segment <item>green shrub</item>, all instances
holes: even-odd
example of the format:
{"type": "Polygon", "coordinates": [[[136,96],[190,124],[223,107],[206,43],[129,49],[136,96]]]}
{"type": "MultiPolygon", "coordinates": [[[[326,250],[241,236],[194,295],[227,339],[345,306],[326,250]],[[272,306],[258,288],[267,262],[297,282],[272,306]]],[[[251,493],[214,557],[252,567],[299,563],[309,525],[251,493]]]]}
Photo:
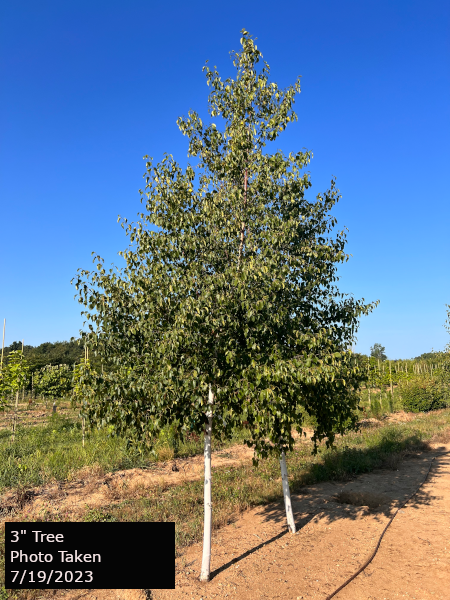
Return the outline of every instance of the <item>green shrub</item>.
{"type": "Polygon", "coordinates": [[[434,379],[417,378],[409,381],[402,382],[399,387],[403,406],[406,411],[413,412],[427,412],[431,410],[435,410],[447,407],[449,395],[448,390],[434,379]]]}

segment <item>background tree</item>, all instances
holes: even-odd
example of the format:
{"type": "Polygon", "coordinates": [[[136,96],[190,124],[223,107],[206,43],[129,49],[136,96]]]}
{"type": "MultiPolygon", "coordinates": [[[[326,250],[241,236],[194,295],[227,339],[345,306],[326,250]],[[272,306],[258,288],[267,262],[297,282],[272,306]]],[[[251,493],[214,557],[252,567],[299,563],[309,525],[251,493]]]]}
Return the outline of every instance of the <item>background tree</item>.
{"type": "Polygon", "coordinates": [[[414,360],[418,361],[419,360],[431,360],[436,359],[436,361],[439,357],[439,352],[436,352],[432,351],[430,352],[422,353],[421,355],[414,358],[414,360]]]}
{"type": "Polygon", "coordinates": [[[0,366],[0,411],[5,410],[9,405],[8,398],[11,393],[11,390],[8,379],[8,372],[7,368],[6,363],[1,363],[0,366]]]}
{"type": "Polygon", "coordinates": [[[12,434],[12,442],[15,442],[15,437],[17,422],[17,412],[18,408],[19,392],[26,384],[28,376],[29,370],[28,364],[25,358],[24,358],[22,350],[14,350],[8,354],[6,381],[7,381],[7,385],[12,394],[15,394],[14,416],[12,434]]]}
{"type": "Polygon", "coordinates": [[[60,365],[47,365],[34,374],[34,387],[37,395],[52,399],[59,398],[63,398],[69,395],[71,392],[73,384],[73,370],[69,365],[64,364],[60,365]]]}
{"type": "MultiPolygon", "coordinates": [[[[83,351],[76,339],[70,341],[46,342],[36,346],[28,345],[24,345],[23,352],[29,366],[30,373],[35,373],[47,365],[51,365],[55,366],[63,364],[72,366],[82,358],[83,351]]],[[[22,342],[15,341],[5,348],[5,361],[7,364],[9,352],[22,349],[22,342]]]]}
{"type": "MultiPolygon", "coordinates": [[[[82,355],[82,351],[76,341],[69,342],[57,342],[53,343],[47,342],[35,347],[30,345],[23,345],[23,358],[26,362],[28,370],[28,376],[25,382],[25,388],[31,391],[31,374],[35,385],[35,390],[43,396],[56,398],[63,397],[70,391],[71,372],[70,368],[82,355]],[[47,390],[48,386],[53,387],[51,391],[47,390]],[[50,373],[52,367],[54,372],[50,373]]],[[[15,341],[4,349],[4,361],[0,370],[0,398],[5,398],[12,392],[6,385],[9,361],[15,356],[14,352],[22,352],[22,342],[15,341]],[[2,382],[4,391],[2,392],[2,382]]]]}
{"type": "Polygon", "coordinates": [[[385,347],[378,343],[375,343],[373,347],[370,348],[370,356],[380,360],[383,361],[387,359],[387,355],[385,353],[385,347]]]}
{"type": "Polygon", "coordinates": [[[269,65],[259,66],[261,54],[248,33],[243,32],[241,53],[231,53],[237,76],[222,82],[216,68],[203,67],[210,87],[209,114],[220,121],[205,126],[196,111],[177,121],[180,129],[189,139],[189,156],[194,160],[184,171],[169,154],[156,166],[147,156],[146,188],[141,192],[146,208],[136,224],[121,220],[132,245],[122,254],[127,264],[123,270],[105,270],[102,258],[95,256],[96,272],[80,270],[76,285],[90,331],[84,334],[88,345],[109,365],[108,375],[89,375],[94,398],[88,409],[91,422],[111,424],[131,440],[150,442],[166,423],[174,426],[179,437],[191,431],[205,434],[205,532],[201,580],[209,579],[211,520],[211,482],[210,475],[211,431],[227,436],[245,420],[248,424],[247,444],[255,449],[255,460],[274,452],[280,459],[289,529],[295,532],[284,453],[294,446],[293,429],[301,433],[305,412],[317,419],[313,441],[328,440],[356,425],[357,389],[363,377],[349,350],[360,318],[374,307],[340,293],[336,286],[338,265],[349,258],[344,252],[346,237],[342,231],[332,235],[336,222],[330,212],[339,198],[333,179],[329,190],[308,201],[304,194],[312,184],[303,169],[309,164],[311,152],[267,154],[264,147],[297,118],[293,109],[294,97],[300,90],[300,81],[283,91],[269,79],[269,65]]]}

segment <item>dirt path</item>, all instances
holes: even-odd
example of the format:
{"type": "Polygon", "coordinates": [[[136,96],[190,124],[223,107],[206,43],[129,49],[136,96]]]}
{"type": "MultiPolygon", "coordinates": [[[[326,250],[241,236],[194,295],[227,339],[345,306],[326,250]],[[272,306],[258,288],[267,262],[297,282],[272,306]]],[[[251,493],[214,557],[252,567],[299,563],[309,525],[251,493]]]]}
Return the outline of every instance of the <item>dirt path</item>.
{"type": "MultiPolygon", "coordinates": [[[[380,470],[364,475],[344,485],[325,483],[307,488],[304,494],[292,498],[299,531],[295,536],[287,535],[283,505],[273,505],[250,511],[232,525],[220,530],[214,538],[212,552],[212,581],[202,585],[198,580],[201,557],[201,545],[192,546],[177,562],[177,586],[175,590],[153,590],[154,600],[204,600],[216,598],[234,598],[238,600],[277,599],[289,600],[304,599],[324,599],[360,567],[372,552],[393,510],[416,489],[425,476],[434,453],[423,453],[403,462],[397,471],[380,470]],[[367,507],[336,503],[332,499],[338,492],[346,492],[349,497],[384,498],[385,504],[373,511],[367,507]]],[[[386,534],[375,558],[366,570],[336,596],[336,600],[390,600],[401,598],[450,600],[450,455],[437,457],[427,482],[416,497],[399,512],[386,534]]],[[[448,445],[439,447],[439,451],[450,450],[448,445]]]]}

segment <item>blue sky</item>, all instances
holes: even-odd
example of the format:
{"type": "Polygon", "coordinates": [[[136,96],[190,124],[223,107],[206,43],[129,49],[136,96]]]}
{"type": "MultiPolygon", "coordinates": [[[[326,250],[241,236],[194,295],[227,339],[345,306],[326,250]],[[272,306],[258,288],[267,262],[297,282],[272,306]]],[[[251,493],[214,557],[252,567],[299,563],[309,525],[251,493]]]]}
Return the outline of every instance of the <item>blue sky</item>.
{"type": "Polygon", "coordinates": [[[133,220],[140,209],[139,196],[146,153],[158,161],[166,151],[186,165],[187,141],[176,127],[176,118],[193,108],[206,117],[207,86],[201,69],[207,58],[225,77],[234,75],[228,51],[238,48],[241,28],[251,31],[270,66],[273,80],[285,87],[302,74],[302,92],[295,104],[299,119],[274,145],[286,152],[307,148],[313,152],[311,196],[326,190],[333,174],[343,197],[335,212],[339,226],[349,228],[347,250],[354,256],[341,270],[341,289],[367,301],[380,300],[378,308],[361,322],[356,350],[367,353],[375,341],[384,344],[389,358],[408,358],[445,346],[449,339],[443,327],[449,303],[450,209],[448,185],[450,124],[450,4],[445,1],[334,1],[299,2],[229,1],[225,3],[80,0],[73,2],[16,0],[0,7],[0,196],[1,202],[0,319],[6,318],[6,344],[24,338],[29,345],[77,337],[82,321],[70,281],[79,268],[90,268],[92,250],[105,257],[107,263],[121,264],[117,252],[126,246],[126,238],[116,219],[119,214],[133,220]]]}

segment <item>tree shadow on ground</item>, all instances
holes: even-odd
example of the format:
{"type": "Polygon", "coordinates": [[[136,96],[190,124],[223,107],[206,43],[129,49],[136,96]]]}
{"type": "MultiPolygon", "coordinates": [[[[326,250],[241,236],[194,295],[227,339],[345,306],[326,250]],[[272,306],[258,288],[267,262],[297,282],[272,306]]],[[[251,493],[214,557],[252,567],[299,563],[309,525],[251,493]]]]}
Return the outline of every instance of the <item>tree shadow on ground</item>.
{"type": "MultiPolygon", "coordinates": [[[[348,476],[347,481],[323,481],[302,487],[295,479],[291,482],[293,510],[296,518],[302,518],[306,515],[319,515],[329,523],[342,518],[359,519],[369,514],[380,520],[384,517],[391,516],[394,510],[413,494],[424,481],[431,466],[426,482],[432,482],[435,477],[439,477],[446,464],[445,447],[434,449],[422,442],[420,450],[404,450],[390,456],[390,460],[384,460],[379,467],[367,472],[348,476]]],[[[283,503],[262,507],[260,513],[265,515],[263,520],[284,523],[286,518],[283,503]]],[[[408,507],[415,508],[430,504],[435,498],[431,491],[420,488],[408,504],[408,507]]]]}
{"type": "MultiPolygon", "coordinates": [[[[442,476],[444,470],[450,462],[450,455],[445,447],[434,449],[421,441],[421,449],[403,451],[396,461],[391,463],[398,468],[377,468],[372,471],[353,476],[349,481],[324,481],[300,487],[300,482],[295,480],[291,482],[291,488],[297,490],[291,498],[298,533],[307,525],[319,519],[326,525],[341,519],[359,520],[369,515],[381,522],[385,522],[417,489],[425,481],[432,484],[436,478],[442,476]]],[[[211,573],[211,579],[262,548],[278,540],[288,534],[284,502],[262,506],[257,513],[262,522],[278,525],[283,529],[279,533],[241,554],[211,573]]],[[[415,509],[430,504],[436,497],[429,487],[425,489],[421,487],[406,506],[415,509]]]]}
{"type": "MultiPolygon", "coordinates": [[[[266,546],[274,542],[288,534],[288,530],[285,530],[274,536],[253,547],[240,555],[234,558],[211,573],[210,580],[211,580],[222,572],[228,569],[232,566],[237,563],[266,546]]],[[[312,517],[308,515],[307,517],[296,519],[296,523],[297,531],[304,527],[311,519],[312,517]]]]}

